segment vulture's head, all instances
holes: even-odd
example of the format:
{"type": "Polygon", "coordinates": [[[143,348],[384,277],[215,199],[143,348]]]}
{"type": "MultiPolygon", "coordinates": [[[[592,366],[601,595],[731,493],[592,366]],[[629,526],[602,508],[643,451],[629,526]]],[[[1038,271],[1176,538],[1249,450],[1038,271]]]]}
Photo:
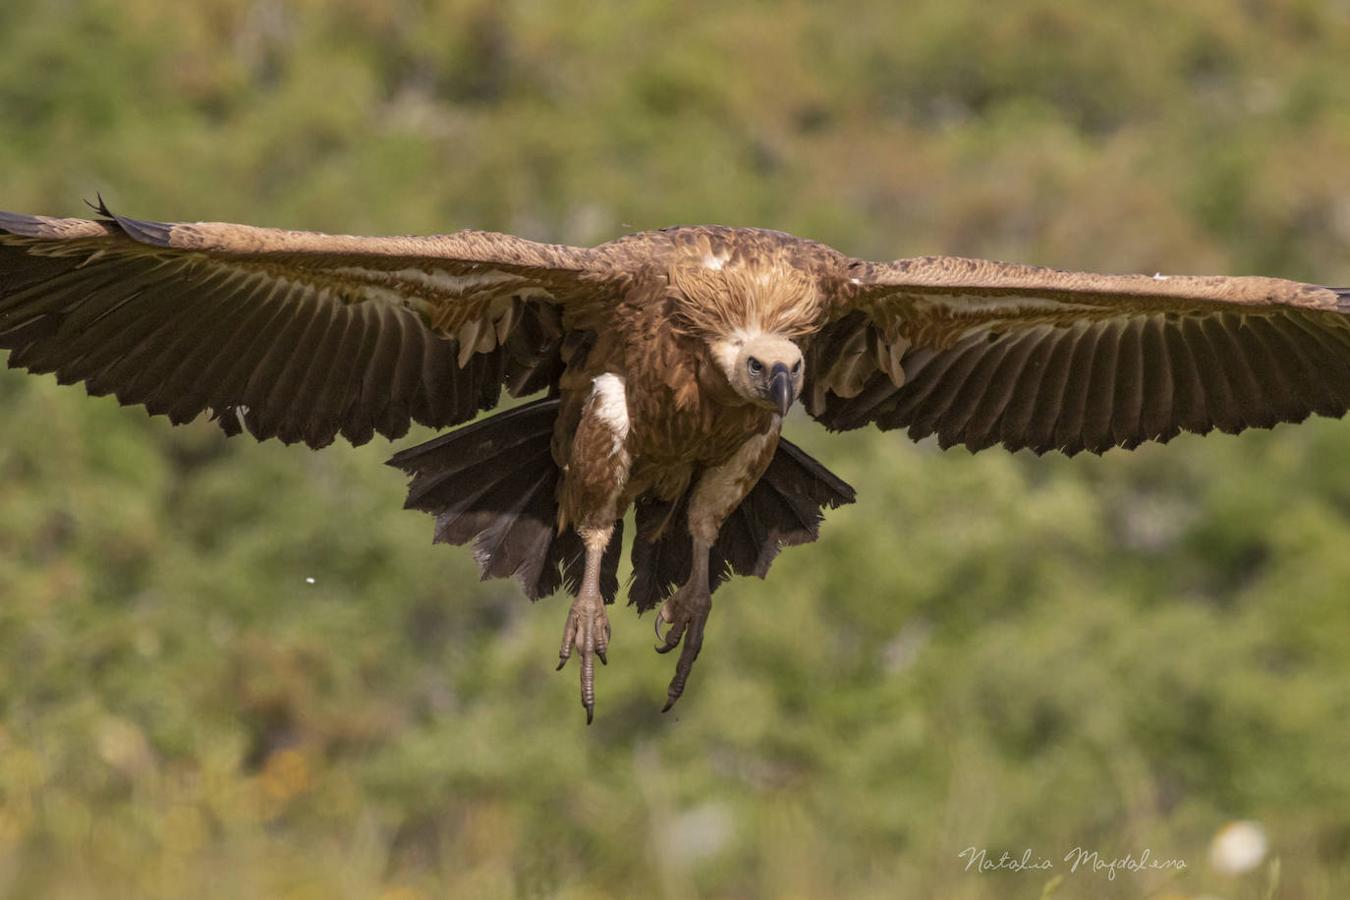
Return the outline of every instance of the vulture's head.
{"type": "Polygon", "coordinates": [[[754,404],[775,410],[785,416],[791,405],[800,394],[805,373],[802,352],[792,340],[776,335],[738,333],[730,337],[717,340],[713,345],[713,354],[733,390],[739,395],[754,404]]]}

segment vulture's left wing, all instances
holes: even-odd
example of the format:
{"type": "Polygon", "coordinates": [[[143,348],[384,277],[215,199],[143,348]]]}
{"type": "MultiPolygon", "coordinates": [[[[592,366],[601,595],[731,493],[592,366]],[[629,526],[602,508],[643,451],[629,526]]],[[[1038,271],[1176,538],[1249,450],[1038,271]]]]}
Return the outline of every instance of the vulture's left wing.
{"type": "Polygon", "coordinates": [[[906,428],[915,440],[936,434],[942,447],[962,444],[975,451],[998,443],[1010,449],[1102,452],[1114,446],[1133,447],[1146,440],[1166,441],[1180,432],[1227,431],[1300,421],[1312,413],[1341,417],[1350,407],[1350,292],[1264,277],[1118,276],[1081,273],[952,257],[925,257],[886,263],[852,261],[843,272],[831,319],[809,348],[806,402],[810,413],[834,430],[874,423],[883,429],[906,428]]]}
{"type": "Polygon", "coordinates": [[[61,219],[0,213],[0,350],[9,349],[9,366],[54,373],[63,382],[84,381],[92,394],[109,394],[180,423],[208,410],[225,430],[323,446],[340,433],[356,445],[378,433],[397,438],[415,421],[435,427],[457,423],[496,403],[503,385],[517,395],[544,388],[558,375],[563,319],[584,322],[590,308],[611,299],[617,274],[596,251],[533,242],[502,234],[472,231],[432,237],[364,237],[298,232],[221,223],[166,224],[128,219],[101,209],[99,220],[61,219]]]}

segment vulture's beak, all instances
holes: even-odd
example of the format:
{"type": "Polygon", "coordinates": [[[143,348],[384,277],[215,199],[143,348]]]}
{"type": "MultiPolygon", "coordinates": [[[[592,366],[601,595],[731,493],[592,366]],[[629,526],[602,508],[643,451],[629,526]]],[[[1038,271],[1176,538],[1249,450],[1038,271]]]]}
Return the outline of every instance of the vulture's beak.
{"type": "Polygon", "coordinates": [[[769,397],[775,404],[781,416],[786,416],[794,400],[792,378],[786,365],[782,363],[775,363],[771,370],[771,377],[769,383],[769,397]]]}

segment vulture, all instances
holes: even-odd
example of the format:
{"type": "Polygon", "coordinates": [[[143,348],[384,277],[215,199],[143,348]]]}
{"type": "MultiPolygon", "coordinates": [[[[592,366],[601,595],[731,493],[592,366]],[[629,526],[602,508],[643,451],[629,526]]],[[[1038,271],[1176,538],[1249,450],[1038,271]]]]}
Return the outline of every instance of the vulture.
{"type": "Polygon", "coordinates": [[[943,255],[871,262],[784,232],[690,225],[636,233],[587,249],[474,230],[424,237],[346,236],[218,223],[165,223],[118,216],[99,201],[90,220],[0,213],[0,343],[10,364],[185,423],[205,413],[226,432],[323,448],[340,435],[352,444],[404,436],[413,421],[438,430],[465,423],[509,397],[533,399],[401,451],[388,462],[410,476],[406,506],[434,515],[434,542],[471,546],[483,577],[514,577],[532,600],[564,588],[574,596],[564,624],[558,668],[578,656],[581,700],[589,723],[595,707],[595,660],[606,663],[624,517],[633,508],[631,605],[656,612],[659,652],[681,648],[664,709],[680,698],[703,643],[713,592],[731,573],[764,576],[781,547],[814,541],[825,510],[854,501],[854,489],[780,435],[784,419],[795,404],[832,431],[874,425],[953,447],[1092,453],[1216,429],[1229,433],[1322,415],[1340,417],[1350,408],[1350,291],[1263,277],[1091,274],[943,255]]]}

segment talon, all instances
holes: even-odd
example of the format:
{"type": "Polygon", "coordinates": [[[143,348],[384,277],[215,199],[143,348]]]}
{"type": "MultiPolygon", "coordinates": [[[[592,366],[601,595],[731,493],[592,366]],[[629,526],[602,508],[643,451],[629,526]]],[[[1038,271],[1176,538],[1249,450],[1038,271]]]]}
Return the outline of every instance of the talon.
{"type": "Polygon", "coordinates": [[[682,694],[692,669],[701,649],[704,627],[711,608],[711,598],[709,592],[692,590],[686,585],[669,598],[659,611],[657,622],[657,636],[664,642],[655,648],[656,652],[664,654],[683,644],[675,673],[668,687],[668,699],[662,709],[663,713],[669,711],[682,694]],[[663,638],[658,628],[662,621],[669,622],[672,626],[663,638]]]}
{"type": "Polygon", "coordinates": [[[599,659],[602,664],[607,665],[607,642],[611,631],[600,596],[583,592],[574,601],[569,611],[564,630],[563,643],[560,650],[557,671],[561,671],[575,650],[579,658],[580,699],[587,716],[587,725],[594,721],[595,693],[595,660],[599,659]]]}
{"type": "Polygon", "coordinates": [[[655,648],[657,653],[665,654],[676,648],[679,644],[686,630],[686,622],[683,620],[677,620],[663,639],[664,643],[655,648]]]}

